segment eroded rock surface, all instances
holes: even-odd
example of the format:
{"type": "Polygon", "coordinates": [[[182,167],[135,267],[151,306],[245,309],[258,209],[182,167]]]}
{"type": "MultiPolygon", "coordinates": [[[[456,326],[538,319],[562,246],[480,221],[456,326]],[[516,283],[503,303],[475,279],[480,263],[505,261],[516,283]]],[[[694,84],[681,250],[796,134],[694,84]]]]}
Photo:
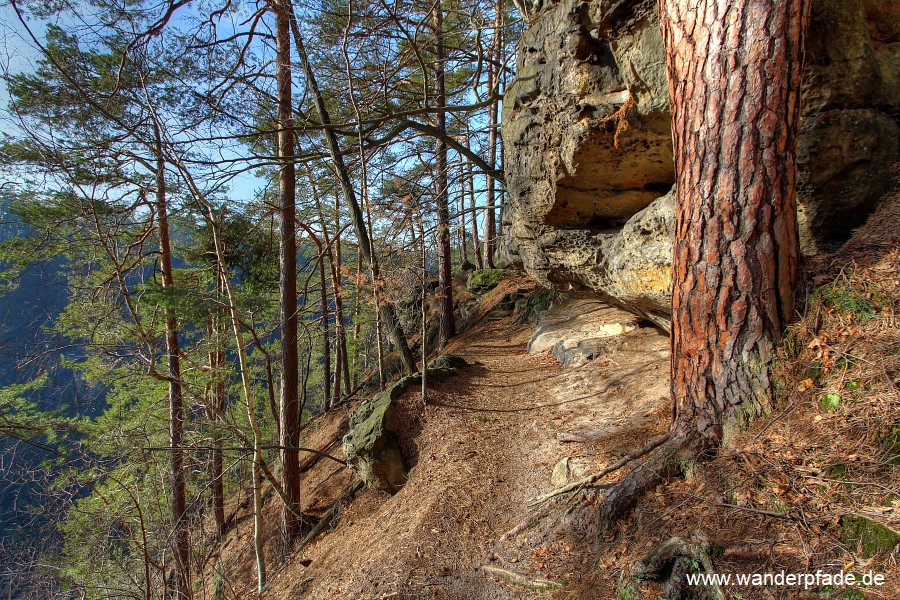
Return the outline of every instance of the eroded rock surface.
{"type": "MultiPolygon", "coordinates": [[[[592,291],[648,316],[663,320],[668,313],[671,282],[671,247],[674,204],[670,191],[674,182],[667,83],[655,1],[565,0],[545,7],[519,43],[518,75],[506,92],[502,128],[509,207],[504,213],[505,258],[520,264],[543,285],[565,291],[592,291]]],[[[889,0],[814,0],[808,42],[808,62],[803,91],[804,112],[799,147],[798,198],[802,246],[806,252],[819,252],[834,240],[848,237],[852,228],[861,223],[888,185],[889,168],[898,158],[898,101],[900,97],[900,4],[889,0]]]]}
{"type": "MultiPolygon", "coordinates": [[[[343,450],[348,466],[367,487],[395,493],[406,483],[409,466],[402,452],[397,431],[397,401],[410,386],[421,382],[421,374],[415,374],[402,378],[390,387],[364,402],[351,414],[348,433],[343,440],[343,450]]],[[[444,354],[433,359],[426,367],[426,380],[432,382],[445,380],[467,365],[467,361],[459,356],[444,354]]]]}
{"type": "Polygon", "coordinates": [[[610,344],[615,345],[621,341],[621,336],[640,327],[640,319],[633,314],[592,298],[571,298],[558,303],[549,311],[541,315],[527,347],[528,353],[537,354],[549,351],[559,362],[568,366],[579,366],[607,352],[610,344]]]}

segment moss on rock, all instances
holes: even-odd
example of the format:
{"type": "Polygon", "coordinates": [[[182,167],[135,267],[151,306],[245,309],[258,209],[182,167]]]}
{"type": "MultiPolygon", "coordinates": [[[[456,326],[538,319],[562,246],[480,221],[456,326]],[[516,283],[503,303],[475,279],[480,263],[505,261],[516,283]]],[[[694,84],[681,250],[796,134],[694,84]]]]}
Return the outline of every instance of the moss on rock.
{"type": "Polygon", "coordinates": [[[852,514],[841,517],[841,542],[853,547],[860,546],[864,556],[868,558],[880,553],[893,552],[900,543],[900,534],[885,526],[861,515],[852,514]]]}
{"type": "MultiPolygon", "coordinates": [[[[348,466],[369,488],[395,493],[404,485],[408,468],[400,449],[399,440],[395,430],[397,401],[409,386],[421,381],[420,373],[404,377],[388,388],[362,403],[350,416],[348,433],[343,440],[343,450],[348,466]]],[[[457,355],[445,354],[434,359],[427,365],[427,381],[443,381],[469,363],[457,355]]]]}
{"type": "Polygon", "coordinates": [[[469,291],[476,294],[483,294],[497,286],[501,280],[505,277],[513,275],[513,272],[505,269],[485,269],[474,271],[469,275],[466,286],[469,291]]]}

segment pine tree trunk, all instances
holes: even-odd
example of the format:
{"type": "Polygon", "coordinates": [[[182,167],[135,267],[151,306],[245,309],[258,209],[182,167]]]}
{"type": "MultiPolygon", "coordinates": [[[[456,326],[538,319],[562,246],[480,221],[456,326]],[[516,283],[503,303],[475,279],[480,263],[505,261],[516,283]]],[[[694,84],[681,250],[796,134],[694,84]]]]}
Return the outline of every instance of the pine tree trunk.
{"type": "Polygon", "coordinates": [[[460,157],[459,170],[459,195],[458,199],[459,221],[459,233],[462,252],[462,259],[465,263],[469,262],[469,255],[467,239],[466,224],[466,190],[465,163],[462,157],[460,157]]]}
{"type": "Polygon", "coordinates": [[[689,439],[698,451],[718,449],[733,426],[740,426],[769,408],[772,395],[771,365],[776,345],[793,313],[792,296],[797,277],[798,245],[795,204],[796,157],[803,34],[809,0],[660,0],[661,20],[666,48],[673,126],[677,190],[672,326],[672,391],[676,406],[676,430],[680,438],[689,439]]]}
{"type": "Polygon", "coordinates": [[[276,75],[278,90],[278,124],[280,216],[280,243],[279,247],[280,277],[279,283],[282,365],[282,379],[280,403],[281,434],[280,438],[283,487],[285,496],[293,506],[282,506],[281,542],[282,552],[288,552],[292,541],[300,532],[302,523],[296,514],[300,509],[299,438],[298,363],[298,328],[296,274],[296,177],[293,159],[294,151],[290,41],[291,6],[289,0],[274,0],[272,5],[276,21],[276,75]]]}
{"type": "MultiPolygon", "coordinates": [[[[190,543],[186,510],[186,491],[183,442],[184,416],[180,364],[180,351],[177,320],[171,309],[167,307],[165,314],[166,349],[168,367],[168,388],[169,404],[171,512],[173,523],[173,542],[176,567],[175,578],[176,591],[178,599],[188,599],[192,597],[190,558],[190,543]]],[[[156,187],[158,230],[162,287],[169,289],[174,285],[173,278],[172,255],[169,232],[166,179],[161,137],[158,127],[154,124],[156,139],[160,151],[157,160],[156,187]]]]}
{"type": "MultiPolygon", "coordinates": [[[[439,331],[441,348],[447,344],[450,338],[455,335],[455,324],[453,310],[452,281],[452,260],[450,238],[447,161],[447,147],[444,139],[438,136],[435,140],[435,173],[434,184],[437,203],[438,271],[438,285],[440,305],[440,322],[439,331]]],[[[435,77],[436,89],[435,100],[437,108],[441,109],[446,106],[443,26],[443,13],[439,1],[434,4],[433,15],[433,24],[435,35],[435,77]]],[[[446,133],[446,114],[440,110],[436,114],[436,126],[442,133],[446,133]]]]}
{"type": "MultiPolygon", "coordinates": [[[[493,176],[487,174],[487,192],[484,231],[484,263],[487,268],[495,269],[494,258],[496,250],[496,182],[493,176]]],[[[491,50],[491,59],[488,70],[488,95],[494,95],[498,86],[500,75],[500,62],[502,38],[502,21],[503,15],[502,0],[498,0],[495,10],[494,33],[491,50]]],[[[497,136],[499,106],[498,102],[494,102],[490,105],[488,123],[487,162],[492,171],[496,168],[497,147],[498,134],[497,136]]]]}
{"type": "MultiPolygon", "coordinates": [[[[364,217],[349,176],[334,131],[327,127],[323,132],[341,188],[351,214],[351,219],[362,254],[371,267],[374,286],[383,285],[377,262],[375,258],[371,240],[367,230],[364,217]]],[[[377,303],[381,323],[386,327],[397,349],[405,371],[409,374],[417,372],[416,362],[410,350],[404,333],[396,314],[393,304],[381,298],[377,303]]],[[[296,19],[292,19],[292,27],[298,53],[307,79],[307,83],[322,124],[327,125],[332,123],[308,59],[296,19]]]]}
{"type": "Polygon", "coordinates": [[[327,412],[331,407],[331,350],[329,318],[329,306],[325,268],[326,258],[332,264],[330,238],[325,220],[318,189],[311,173],[307,170],[307,176],[309,180],[309,188],[312,194],[322,232],[323,243],[310,232],[311,237],[317,245],[321,291],[321,302],[320,306],[321,316],[323,347],[323,397],[322,408],[327,412]]]}
{"type": "Polygon", "coordinates": [[[343,333],[341,291],[340,292],[341,276],[340,227],[338,199],[335,197],[335,233],[334,250],[330,251],[333,256],[331,266],[332,286],[335,308],[334,312],[335,346],[335,356],[333,376],[334,381],[332,402],[332,406],[339,404],[342,388],[342,372],[343,348],[341,342],[343,333]]]}
{"type": "MultiPolygon", "coordinates": [[[[476,268],[480,270],[484,268],[482,249],[482,245],[479,236],[479,232],[476,207],[476,199],[474,178],[472,164],[471,162],[466,162],[466,179],[469,195],[469,205],[471,213],[471,235],[476,268]]],[[[467,132],[467,145],[471,142],[467,132]]]]}
{"type": "MultiPolygon", "coordinates": [[[[212,323],[211,336],[215,343],[214,347],[209,355],[211,378],[211,396],[207,415],[213,425],[214,431],[214,437],[211,461],[211,483],[213,510],[217,533],[220,538],[224,537],[226,530],[224,506],[223,455],[220,428],[225,416],[225,383],[223,371],[225,364],[225,349],[224,338],[222,329],[225,317],[224,309],[220,308],[212,323]]],[[[216,296],[219,303],[224,302],[224,285],[221,279],[221,271],[217,266],[216,271],[216,296]]]]}
{"type": "Polygon", "coordinates": [[[672,391],[676,414],[670,438],[608,492],[600,508],[597,530],[601,536],[646,492],[682,469],[683,462],[714,455],[727,440],[729,432],[769,409],[772,397],[771,362],[784,327],[792,315],[792,296],[797,273],[798,245],[795,205],[796,145],[802,63],[802,42],[810,0],[660,0],[660,20],[666,49],[677,179],[672,326],[672,391]]]}

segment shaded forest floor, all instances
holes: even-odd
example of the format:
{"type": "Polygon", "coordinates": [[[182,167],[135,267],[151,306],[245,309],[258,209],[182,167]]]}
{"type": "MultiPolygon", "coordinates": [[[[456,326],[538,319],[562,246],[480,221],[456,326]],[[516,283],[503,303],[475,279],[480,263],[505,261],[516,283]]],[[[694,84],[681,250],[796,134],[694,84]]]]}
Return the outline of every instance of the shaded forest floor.
{"type": "MultiPolygon", "coordinates": [[[[727,598],[900,598],[900,575],[895,548],[873,548],[850,532],[851,514],[897,529],[900,522],[900,390],[900,334],[896,314],[900,304],[900,197],[896,190],[840,253],[808,262],[801,294],[802,317],[788,332],[778,362],[779,398],[770,415],[735,437],[715,460],[697,466],[689,478],[673,480],[643,499],[612,535],[599,541],[593,533],[593,518],[604,487],[624,476],[628,468],[602,479],[596,487],[554,500],[539,514],[528,502],[563,481],[598,471],[667,429],[672,412],[668,394],[668,336],[648,326],[616,336],[596,359],[576,367],[563,367],[547,352],[531,356],[526,349],[533,327],[514,324],[510,312],[494,310],[508,293],[533,293],[537,286],[525,276],[505,280],[472,308],[469,327],[446,350],[474,363],[451,380],[430,388],[425,406],[417,389],[408,389],[400,402],[402,447],[412,467],[405,487],[394,495],[367,490],[344,502],[333,528],[284,562],[273,561],[265,598],[656,598],[671,592],[664,583],[632,578],[637,562],[674,535],[707,553],[715,573],[831,572],[881,573],[887,584],[866,589],[819,586],[807,590],[787,587],[727,588],[727,598]]],[[[255,575],[248,490],[242,490],[236,525],[205,566],[203,598],[253,598],[255,575]]],[[[319,515],[328,509],[352,478],[347,468],[322,459],[304,474],[305,511],[319,515]]],[[[304,445],[340,455],[340,438],[345,432],[351,405],[316,419],[305,431],[304,445]]],[[[272,496],[266,508],[268,555],[274,558],[278,502],[272,496]]]]}

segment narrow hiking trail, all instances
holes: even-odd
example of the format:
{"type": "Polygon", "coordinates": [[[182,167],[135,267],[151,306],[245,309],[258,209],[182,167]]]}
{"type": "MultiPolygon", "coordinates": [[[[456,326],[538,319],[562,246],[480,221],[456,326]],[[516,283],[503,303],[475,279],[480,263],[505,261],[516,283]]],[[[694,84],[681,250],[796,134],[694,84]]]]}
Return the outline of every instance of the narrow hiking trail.
{"type": "MultiPolygon", "coordinates": [[[[471,364],[450,380],[429,387],[426,406],[417,387],[408,389],[398,405],[400,443],[411,468],[407,484],[396,495],[365,490],[343,506],[335,528],[302,550],[273,575],[265,598],[528,598],[548,595],[509,581],[510,573],[532,582],[545,579],[563,585],[585,568],[590,541],[584,527],[558,518],[563,510],[513,536],[503,536],[532,514],[528,501],[560,484],[601,469],[636,448],[668,425],[668,341],[665,335],[652,328],[639,328],[610,340],[605,351],[593,361],[576,368],[562,366],[547,352],[530,356],[526,348],[533,331],[530,325],[514,325],[510,316],[491,314],[454,340],[444,351],[462,356],[471,364]],[[582,440],[561,442],[559,438],[582,440]]],[[[306,475],[310,511],[323,511],[329,502],[314,499],[327,489],[332,500],[350,480],[349,471],[336,464],[322,463],[306,475]]],[[[334,436],[337,419],[321,425],[318,436],[334,436]]],[[[502,284],[513,289],[524,284],[522,279],[502,284]]]]}

